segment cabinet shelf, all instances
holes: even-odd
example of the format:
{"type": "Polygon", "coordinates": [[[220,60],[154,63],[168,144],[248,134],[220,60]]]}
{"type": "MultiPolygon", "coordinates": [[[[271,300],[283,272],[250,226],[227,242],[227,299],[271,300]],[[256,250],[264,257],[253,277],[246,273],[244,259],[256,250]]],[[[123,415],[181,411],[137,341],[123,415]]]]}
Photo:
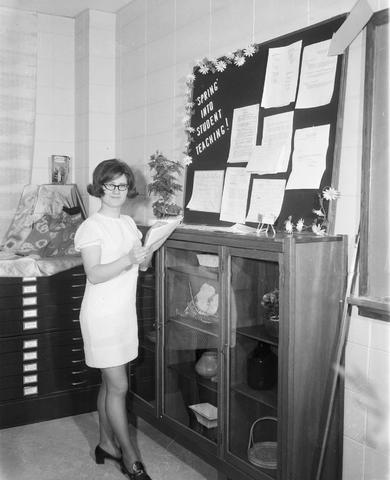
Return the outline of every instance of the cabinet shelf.
{"type": "Polygon", "coordinates": [[[185,266],[168,266],[167,269],[168,272],[172,272],[187,276],[194,276],[210,280],[218,281],[218,276],[219,272],[218,268],[207,267],[199,266],[191,266],[187,265],[185,266]]]}
{"type": "Polygon", "coordinates": [[[232,386],[232,390],[240,394],[250,398],[255,401],[266,405],[276,409],[277,407],[277,390],[276,388],[269,390],[264,390],[260,391],[252,389],[246,384],[240,384],[232,386]]]}
{"type": "Polygon", "coordinates": [[[167,366],[177,372],[178,374],[196,382],[199,385],[214,392],[218,391],[217,390],[217,383],[210,380],[199,375],[195,370],[195,362],[185,362],[187,363],[173,364],[167,366]]]}
{"type": "Polygon", "coordinates": [[[258,341],[261,341],[276,346],[278,345],[278,340],[274,337],[270,336],[267,332],[264,326],[260,325],[254,325],[256,326],[241,327],[236,329],[236,333],[258,341]]]}
{"type": "Polygon", "coordinates": [[[169,322],[175,323],[185,327],[189,328],[198,332],[216,337],[218,337],[219,333],[219,328],[218,324],[212,323],[209,324],[201,321],[193,317],[186,316],[180,315],[169,318],[169,322]]]}

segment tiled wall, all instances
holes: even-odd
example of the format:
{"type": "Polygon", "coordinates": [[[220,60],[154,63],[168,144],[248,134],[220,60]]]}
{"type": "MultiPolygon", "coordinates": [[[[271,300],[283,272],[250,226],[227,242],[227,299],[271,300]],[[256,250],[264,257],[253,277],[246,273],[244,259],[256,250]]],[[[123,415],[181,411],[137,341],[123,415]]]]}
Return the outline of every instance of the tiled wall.
{"type": "Polygon", "coordinates": [[[38,14],[38,48],[37,81],[36,124],[32,179],[32,183],[50,183],[49,168],[50,155],[67,155],[74,159],[74,28],[74,20],[69,18],[48,15],[38,14]]]}
{"type": "MultiPolygon", "coordinates": [[[[135,167],[143,193],[149,180],[148,158],[156,149],[161,150],[169,157],[176,160],[181,157],[185,139],[182,122],[185,102],[185,78],[198,58],[222,55],[253,42],[262,42],[349,11],[355,5],[355,0],[275,0],[271,2],[258,0],[134,0],[117,14],[117,128],[116,149],[117,155],[135,167]]],[[[389,430],[389,346],[390,324],[360,317],[354,309],[346,355],[345,429],[344,445],[345,449],[343,480],[385,480],[390,478],[388,434],[389,430]]],[[[364,75],[364,34],[360,34],[350,46],[344,116],[339,187],[343,196],[338,200],[335,228],[336,233],[348,234],[350,239],[350,254],[353,249],[353,239],[359,224],[361,140],[364,75]]],[[[149,198],[144,194],[128,209],[138,222],[148,223],[152,217],[149,198]]],[[[388,7],[387,0],[370,0],[375,11],[388,7]]]]}
{"type": "Polygon", "coordinates": [[[76,150],[75,161],[76,177],[84,202],[91,214],[99,207],[99,201],[95,198],[87,195],[85,188],[90,181],[92,172],[96,165],[101,161],[115,156],[115,96],[116,76],[115,72],[116,56],[116,46],[115,33],[116,15],[91,10],[82,12],[76,19],[75,31],[76,40],[75,44],[76,114],[75,146],[76,150]]]}

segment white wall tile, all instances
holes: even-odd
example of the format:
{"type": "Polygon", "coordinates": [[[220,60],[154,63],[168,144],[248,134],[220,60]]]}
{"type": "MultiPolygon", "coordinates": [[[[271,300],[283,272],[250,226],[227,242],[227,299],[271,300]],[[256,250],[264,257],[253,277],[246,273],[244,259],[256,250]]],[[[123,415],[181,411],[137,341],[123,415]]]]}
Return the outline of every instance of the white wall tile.
{"type": "Polygon", "coordinates": [[[116,44],[115,35],[115,29],[109,30],[105,29],[91,28],[89,35],[89,55],[94,56],[98,56],[111,58],[115,53],[116,44]]]}
{"type": "Polygon", "coordinates": [[[309,18],[311,24],[319,22],[332,17],[338,15],[349,12],[355,4],[355,0],[329,0],[325,3],[320,0],[310,0],[309,18]]]}
{"type": "Polygon", "coordinates": [[[173,31],[175,26],[175,10],[176,0],[147,0],[147,6],[146,39],[147,43],[152,42],[165,36],[173,31]]]}
{"type": "Polygon", "coordinates": [[[89,24],[92,29],[107,30],[111,32],[115,31],[116,23],[116,14],[91,9],[89,12],[89,24]]]}
{"type": "Polygon", "coordinates": [[[145,120],[146,110],[145,106],[144,106],[125,112],[120,116],[119,123],[119,127],[121,131],[121,138],[124,140],[132,138],[136,138],[145,135],[145,120]]]}
{"type": "Polygon", "coordinates": [[[148,43],[146,49],[146,60],[147,58],[146,68],[147,74],[156,70],[161,70],[162,68],[173,67],[175,60],[175,40],[176,36],[172,33],[171,33],[155,41],[148,43]]]}
{"type": "Polygon", "coordinates": [[[176,28],[180,28],[190,24],[200,19],[203,19],[203,22],[208,23],[210,19],[210,7],[211,3],[210,0],[198,0],[195,2],[192,0],[181,0],[176,3],[176,28]]]}
{"type": "Polygon", "coordinates": [[[120,73],[121,77],[120,80],[120,84],[125,85],[125,83],[136,78],[142,77],[145,75],[146,67],[146,46],[141,46],[130,53],[120,56],[120,73]]]}
{"type": "Polygon", "coordinates": [[[89,117],[89,139],[93,141],[106,141],[115,142],[115,115],[112,113],[104,113],[90,112],[89,117]]]}
{"type": "Polygon", "coordinates": [[[376,450],[370,448],[366,448],[365,457],[364,480],[390,480],[390,468],[389,455],[381,453],[376,450]]]}
{"type": "Polygon", "coordinates": [[[372,332],[371,337],[371,347],[375,349],[382,350],[390,353],[390,324],[387,322],[371,319],[364,318],[365,321],[370,323],[372,332]]]}
{"type": "Polygon", "coordinates": [[[146,15],[147,3],[145,0],[133,0],[121,9],[118,13],[117,19],[117,23],[119,28],[123,28],[129,26],[127,25],[140,17],[144,17],[146,15]]]}
{"type": "Polygon", "coordinates": [[[38,13],[38,30],[43,33],[52,33],[60,35],[64,35],[72,37],[74,36],[75,26],[75,21],[73,18],[69,18],[60,16],[48,15],[38,13]]]}
{"type": "Polygon", "coordinates": [[[359,315],[356,307],[352,307],[352,311],[351,316],[349,330],[348,341],[368,347],[370,346],[370,343],[371,325],[367,318],[361,317],[359,315]]]}
{"type": "Polygon", "coordinates": [[[156,103],[168,99],[172,99],[174,94],[174,66],[169,66],[162,69],[148,74],[146,78],[147,85],[146,98],[148,104],[152,103],[156,103]]]}
{"type": "Polygon", "coordinates": [[[344,435],[349,438],[354,440],[362,444],[365,442],[366,434],[366,425],[367,407],[360,400],[360,395],[348,389],[345,390],[344,409],[344,435]]]}
{"type": "Polygon", "coordinates": [[[176,30],[176,63],[181,63],[185,61],[190,61],[191,64],[195,64],[196,60],[201,59],[210,55],[210,30],[209,23],[205,21],[201,18],[186,26],[176,30]]]}
{"type": "Polygon", "coordinates": [[[119,101],[118,108],[118,112],[123,112],[144,106],[146,101],[146,89],[147,81],[146,77],[140,77],[133,79],[126,82],[127,86],[126,92],[123,92],[118,100],[119,101]]]}
{"type": "Polygon", "coordinates": [[[173,124],[173,99],[169,99],[158,103],[148,104],[146,111],[146,131],[147,135],[153,135],[164,132],[170,132],[173,124]]]}
{"type": "Polygon", "coordinates": [[[253,5],[253,0],[227,0],[223,2],[214,0],[212,3],[210,33],[210,56],[220,55],[231,50],[236,50],[242,48],[253,42],[253,13],[252,9],[253,5]],[[236,22],[239,17],[240,21],[236,22]]]}
{"type": "Polygon", "coordinates": [[[89,71],[89,82],[98,85],[108,85],[115,86],[115,58],[94,57],[92,60],[90,58],[89,71]]]}
{"type": "Polygon", "coordinates": [[[102,113],[115,114],[115,90],[113,87],[105,85],[97,85],[91,84],[89,89],[90,107],[90,112],[97,113],[102,113]]]}
{"type": "Polygon", "coordinates": [[[363,445],[351,439],[345,438],[344,444],[343,455],[343,473],[342,480],[365,480],[363,476],[364,472],[364,449],[363,445]]]}

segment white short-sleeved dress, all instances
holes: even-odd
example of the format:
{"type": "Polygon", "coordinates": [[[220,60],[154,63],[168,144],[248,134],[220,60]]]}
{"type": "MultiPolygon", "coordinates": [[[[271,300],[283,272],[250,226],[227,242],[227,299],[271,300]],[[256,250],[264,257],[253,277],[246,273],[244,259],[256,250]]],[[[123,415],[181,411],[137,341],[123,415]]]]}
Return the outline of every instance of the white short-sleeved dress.
{"type": "MultiPolygon", "coordinates": [[[[104,368],[122,365],[136,358],[138,354],[138,332],[136,308],[136,293],[138,273],[138,264],[135,264],[113,279],[97,284],[92,284],[87,279],[85,291],[80,312],[80,325],[83,338],[86,363],[89,367],[104,368]]],[[[141,245],[142,234],[137,228],[133,219],[126,215],[122,215],[118,218],[111,218],[96,212],[85,220],[78,229],[75,236],[75,247],[78,252],[86,246],[101,245],[101,263],[109,263],[128,253],[133,246],[141,245]]]]}

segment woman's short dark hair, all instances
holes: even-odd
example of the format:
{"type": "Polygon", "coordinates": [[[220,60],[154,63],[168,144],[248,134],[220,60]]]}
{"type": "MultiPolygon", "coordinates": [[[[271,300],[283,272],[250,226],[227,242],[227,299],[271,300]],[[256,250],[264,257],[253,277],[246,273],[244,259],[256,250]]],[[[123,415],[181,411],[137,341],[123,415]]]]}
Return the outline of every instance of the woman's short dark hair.
{"type": "Polygon", "coordinates": [[[87,192],[91,195],[100,198],[105,194],[103,187],[104,183],[108,183],[122,175],[126,175],[127,182],[129,187],[127,193],[127,198],[132,198],[138,195],[135,186],[135,177],[129,165],[124,162],[117,159],[109,159],[103,161],[97,165],[93,172],[92,183],[87,185],[87,192]]]}

